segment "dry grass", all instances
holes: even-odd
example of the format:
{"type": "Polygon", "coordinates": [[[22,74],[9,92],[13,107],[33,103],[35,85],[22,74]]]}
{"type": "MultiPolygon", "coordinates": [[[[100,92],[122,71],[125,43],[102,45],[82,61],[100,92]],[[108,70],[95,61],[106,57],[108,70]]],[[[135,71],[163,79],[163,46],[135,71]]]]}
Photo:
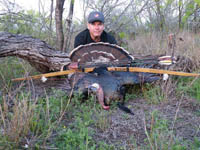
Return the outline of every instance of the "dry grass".
{"type": "Polygon", "coordinates": [[[179,71],[185,71],[190,72],[195,71],[200,69],[200,58],[199,60],[200,52],[200,36],[197,34],[192,33],[184,31],[184,32],[177,33],[175,34],[174,32],[176,38],[175,39],[176,45],[174,49],[170,49],[168,45],[169,34],[149,33],[141,34],[137,35],[135,40],[128,40],[128,50],[134,55],[144,55],[142,56],[151,55],[173,55],[178,58],[178,62],[175,66],[175,68],[172,67],[171,69],[179,71]],[[172,54],[173,52],[174,51],[174,54],[172,54]]]}
{"type": "Polygon", "coordinates": [[[4,103],[0,105],[0,111],[1,121],[3,126],[2,128],[4,137],[9,141],[16,144],[22,142],[22,139],[24,139],[30,134],[31,124],[32,120],[35,115],[34,111],[36,107],[36,102],[32,103],[28,101],[24,96],[21,100],[16,99],[12,102],[14,102],[13,106],[9,106],[9,104],[4,98],[3,102],[4,103]]]}
{"type": "MultiPolygon", "coordinates": [[[[135,40],[128,40],[128,48],[132,53],[137,54],[148,55],[163,54],[167,53],[165,54],[171,55],[171,51],[168,47],[168,36],[169,34],[148,33],[147,33],[139,35],[137,35],[135,40]]],[[[200,50],[199,52],[200,46],[200,38],[198,34],[195,34],[187,32],[181,32],[176,34],[176,40],[175,55],[178,55],[187,56],[191,58],[200,56],[200,50]],[[182,40],[179,39],[182,38],[182,40]]]]}

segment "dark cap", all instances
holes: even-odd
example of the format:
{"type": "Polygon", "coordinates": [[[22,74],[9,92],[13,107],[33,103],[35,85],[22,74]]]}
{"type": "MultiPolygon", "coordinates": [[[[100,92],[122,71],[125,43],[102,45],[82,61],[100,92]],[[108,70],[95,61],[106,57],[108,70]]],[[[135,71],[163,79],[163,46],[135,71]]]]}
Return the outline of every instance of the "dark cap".
{"type": "Polygon", "coordinates": [[[100,22],[104,23],[104,17],[103,13],[96,11],[94,11],[90,13],[88,17],[88,23],[92,23],[96,21],[100,21],[100,22]]]}

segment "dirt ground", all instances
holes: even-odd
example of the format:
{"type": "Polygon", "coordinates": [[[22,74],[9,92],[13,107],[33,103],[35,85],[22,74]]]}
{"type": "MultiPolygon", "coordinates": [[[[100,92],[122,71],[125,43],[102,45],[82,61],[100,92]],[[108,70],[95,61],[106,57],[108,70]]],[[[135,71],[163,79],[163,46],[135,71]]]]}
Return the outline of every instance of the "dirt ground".
{"type": "MultiPolygon", "coordinates": [[[[161,138],[163,135],[166,140],[170,141],[170,136],[173,135],[173,139],[175,138],[181,141],[187,141],[190,143],[194,141],[194,137],[200,138],[200,130],[199,132],[200,124],[200,114],[199,109],[200,105],[196,101],[192,99],[183,99],[182,101],[178,101],[175,99],[167,103],[156,105],[151,105],[147,103],[145,99],[134,99],[129,101],[125,104],[131,108],[135,114],[134,116],[130,115],[125,115],[122,111],[118,109],[113,113],[111,115],[111,126],[104,131],[95,132],[99,140],[106,141],[110,144],[116,143],[120,141],[120,145],[127,145],[126,147],[131,148],[129,147],[134,147],[133,142],[138,146],[144,145],[147,138],[145,131],[146,129],[150,133],[153,129],[151,128],[157,126],[155,122],[158,118],[161,120],[167,120],[168,125],[168,129],[162,133],[160,133],[161,138]],[[159,112],[157,118],[152,117],[152,112],[156,112],[155,111],[159,112]],[[131,141],[131,137],[133,137],[134,140],[131,141]]],[[[160,124],[161,128],[165,129],[162,124],[160,124]]],[[[157,142],[162,139],[155,139],[157,142]]],[[[158,132],[160,127],[157,127],[158,132]]]]}

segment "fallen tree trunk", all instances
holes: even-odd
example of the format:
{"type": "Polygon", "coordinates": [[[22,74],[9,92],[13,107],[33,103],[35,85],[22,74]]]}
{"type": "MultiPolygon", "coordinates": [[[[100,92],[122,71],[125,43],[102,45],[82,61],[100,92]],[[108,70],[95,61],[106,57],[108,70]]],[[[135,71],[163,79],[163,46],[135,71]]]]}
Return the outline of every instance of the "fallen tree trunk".
{"type": "Polygon", "coordinates": [[[69,64],[70,60],[67,53],[63,53],[51,47],[45,42],[39,39],[34,38],[30,36],[23,35],[17,34],[13,34],[6,32],[0,32],[0,57],[15,56],[23,59],[27,61],[38,71],[42,73],[45,73],[53,71],[58,71],[65,65],[69,64]]]}

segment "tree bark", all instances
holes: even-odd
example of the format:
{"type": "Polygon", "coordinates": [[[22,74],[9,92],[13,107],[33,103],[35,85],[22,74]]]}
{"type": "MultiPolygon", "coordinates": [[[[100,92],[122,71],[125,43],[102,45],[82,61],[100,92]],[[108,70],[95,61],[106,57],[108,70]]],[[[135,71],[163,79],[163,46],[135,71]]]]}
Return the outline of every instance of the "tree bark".
{"type": "Polygon", "coordinates": [[[178,17],[179,19],[178,18],[179,31],[181,30],[182,26],[182,14],[183,2],[184,1],[180,0],[178,2],[178,7],[179,13],[178,17]]]}
{"type": "Polygon", "coordinates": [[[53,7],[54,0],[51,0],[50,14],[50,22],[49,29],[51,33],[50,34],[52,38],[53,27],[52,29],[53,20],[53,16],[54,6],[53,7]]]}
{"type": "Polygon", "coordinates": [[[161,11],[161,3],[160,5],[161,1],[159,0],[155,0],[156,4],[157,14],[158,12],[159,26],[159,31],[162,32],[164,30],[165,20],[163,13],[161,11]]]}
{"type": "Polygon", "coordinates": [[[67,53],[62,53],[62,52],[50,47],[47,43],[39,39],[34,38],[30,36],[20,35],[13,34],[5,32],[0,32],[0,58],[3,57],[12,56],[16,56],[23,59],[27,60],[36,70],[42,73],[45,73],[53,71],[59,71],[64,65],[68,65],[70,62],[70,60],[67,53]]]}
{"type": "Polygon", "coordinates": [[[63,29],[62,20],[63,8],[65,0],[56,0],[56,6],[55,13],[56,27],[56,31],[58,46],[58,48],[61,52],[63,48],[64,38],[63,29]]]}
{"type": "Polygon", "coordinates": [[[197,34],[198,26],[199,22],[198,24],[198,15],[199,5],[197,4],[195,4],[194,17],[193,21],[194,19],[194,33],[197,34]]]}

